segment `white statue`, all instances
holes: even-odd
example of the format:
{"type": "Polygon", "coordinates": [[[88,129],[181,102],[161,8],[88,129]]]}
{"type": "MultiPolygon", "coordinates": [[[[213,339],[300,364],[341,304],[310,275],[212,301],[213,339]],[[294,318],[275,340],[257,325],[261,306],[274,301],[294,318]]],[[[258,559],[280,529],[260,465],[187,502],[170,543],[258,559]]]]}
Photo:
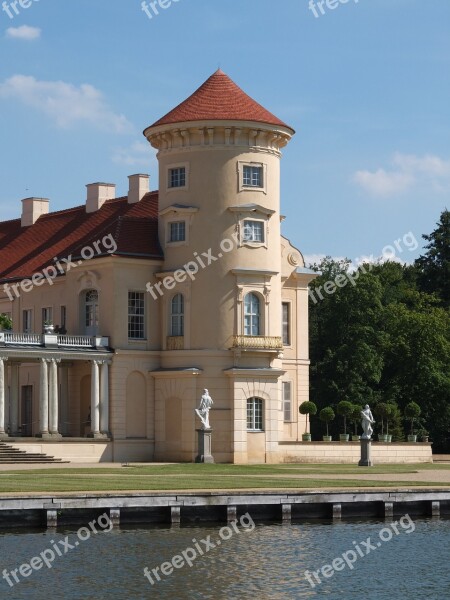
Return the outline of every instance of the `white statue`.
{"type": "Polygon", "coordinates": [[[361,412],[362,420],[362,427],[364,432],[362,436],[362,439],[370,440],[373,433],[373,428],[372,426],[375,422],[369,406],[367,403],[364,408],[361,412]]]}
{"type": "Polygon", "coordinates": [[[209,394],[208,389],[204,389],[204,392],[202,396],[200,401],[200,405],[198,409],[195,409],[196,414],[197,414],[201,421],[204,429],[210,429],[209,418],[209,413],[210,409],[213,404],[213,401],[209,394]]]}

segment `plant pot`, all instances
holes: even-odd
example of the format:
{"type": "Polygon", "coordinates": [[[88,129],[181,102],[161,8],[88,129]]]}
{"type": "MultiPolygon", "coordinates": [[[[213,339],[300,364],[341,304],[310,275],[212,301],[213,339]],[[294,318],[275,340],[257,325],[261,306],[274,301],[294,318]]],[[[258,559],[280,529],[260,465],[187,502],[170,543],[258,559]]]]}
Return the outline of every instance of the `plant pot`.
{"type": "Polygon", "coordinates": [[[392,443],[392,436],[393,435],[389,434],[387,436],[387,443],[392,443]]]}
{"type": "Polygon", "coordinates": [[[343,442],[348,442],[349,440],[349,434],[340,434],[340,441],[343,442]]]}
{"type": "Polygon", "coordinates": [[[408,442],[413,442],[411,443],[417,442],[417,435],[409,435],[407,436],[408,442]]]}
{"type": "Polygon", "coordinates": [[[302,441],[305,442],[311,442],[311,434],[309,433],[305,433],[303,434],[302,435],[302,441]]]}
{"type": "Polygon", "coordinates": [[[429,442],[429,436],[422,436],[422,442],[427,443],[429,442]]]}
{"type": "Polygon", "coordinates": [[[54,325],[44,325],[44,333],[46,334],[50,334],[50,335],[54,334],[54,325]]]}
{"type": "Polygon", "coordinates": [[[386,434],[378,434],[378,441],[386,443],[388,440],[388,435],[386,434]]]}
{"type": "Polygon", "coordinates": [[[332,436],[328,436],[324,435],[323,437],[323,441],[326,442],[331,442],[332,440],[332,436]]]}
{"type": "Polygon", "coordinates": [[[352,434],[351,440],[356,442],[360,441],[360,436],[358,435],[352,434]]]}

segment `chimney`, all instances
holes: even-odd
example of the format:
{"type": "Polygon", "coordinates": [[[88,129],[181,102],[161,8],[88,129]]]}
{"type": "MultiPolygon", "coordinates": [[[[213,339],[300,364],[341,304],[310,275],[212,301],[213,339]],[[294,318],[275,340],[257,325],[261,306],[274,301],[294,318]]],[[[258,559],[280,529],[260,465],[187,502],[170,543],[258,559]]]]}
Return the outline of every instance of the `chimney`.
{"type": "Polygon", "coordinates": [[[149,192],[149,175],[145,174],[136,174],[128,176],[129,181],[128,204],[133,204],[141,201],[144,196],[149,192]]]}
{"type": "Polygon", "coordinates": [[[36,223],[40,216],[45,215],[49,213],[49,200],[42,198],[31,197],[22,200],[22,204],[21,227],[27,227],[31,226],[36,223]]]}
{"type": "Polygon", "coordinates": [[[115,198],[115,184],[99,183],[86,184],[87,189],[87,193],[86,212],[91,213],[95,212],[101,208],[105,201],[115,198]]]}

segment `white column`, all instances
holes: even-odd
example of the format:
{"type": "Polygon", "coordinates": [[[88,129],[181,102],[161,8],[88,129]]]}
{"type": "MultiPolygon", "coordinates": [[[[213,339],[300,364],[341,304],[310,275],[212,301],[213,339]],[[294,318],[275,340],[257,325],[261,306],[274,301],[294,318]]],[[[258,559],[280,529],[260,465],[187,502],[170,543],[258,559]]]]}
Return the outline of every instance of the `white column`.
{"type": "Polygon", "coordinates": [[[91,436],[96,437],[100,434],[100,391],[99,368],[99,361],[93,360],[92,363],[91,388],[91,436]]]}
{"type": "Polygon", "coordinates": [[[49,431],[52,436],[58,435],[58,387],[58,364],[59,360],[55,359],[51,359],[50,364],[49,389],[49,431]]]}
{"type": "Polygon", "coordinates": [[[40,402],[39,400],[40,432],[40,436],[48,435],[49,431],[49,397],[48,374],[48,363],[47,359],[41,359],[40,368],[40,402]]]}
{"type": "Polygon", "coordinates": [[[61,385],[60,394],[60,432],[64,435],[68,435],[69,431],[69,409],[68,404],[69,400],[68,387],[68,364],[63,364],[59,370],[60,376],[60,387],[61,385]]]}
{"type": "Polygon", "coordinates": [[[100,429],[103,434],[109,435],[109,367],[107,361],[103,361],[101,369],[101,400],[100,423],[100,429]]]}
{"type": "Polygon", "coordinates": [[[9,359],[5,357],[0,357],[0,438],[8,437],[5,431],[5,388],[6,390],[5,381],[5,367],[4,363],[9,359]]]}
{"type": "Polygon", "coordinates": [[[11,425],[11,435],[18,435],[18,431],[19,425],[18,421],[19,419],[19,363],[11,363],[11,391],[10,395],[11,403],[10,411],[11,425]]]}

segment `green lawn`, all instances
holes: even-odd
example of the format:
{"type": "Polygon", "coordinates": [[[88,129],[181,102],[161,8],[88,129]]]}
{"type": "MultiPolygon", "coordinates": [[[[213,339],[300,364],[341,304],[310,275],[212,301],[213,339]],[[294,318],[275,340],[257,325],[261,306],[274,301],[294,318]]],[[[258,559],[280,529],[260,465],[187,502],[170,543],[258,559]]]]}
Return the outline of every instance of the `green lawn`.
{"type": "Polygon", "coordinates": [[[276,490],[285,489],[388,487],[434,486],[438,487],[450,486],[450,483],[422,482],[417,474],[418,470],[435,471],[450,470],[450,465],[391,465],[366,468],[349,465],[314,465],[296,464],[240,466],[236,465],[172,464],[168,465],[133,466],[117,468],[74,468],[38,469],[27,471],[10,471],[0,472],[0,493],[23,492],[73,492],[144,491],[201,490],[266,489],[276,490]],[[360,475],[375,475],[388,474],[393,476],[387,482],[373,479],[361,479],[360,475]],[[402,473],[412,474],[408,481],[398,481],[394,475],[402,473]],[[352,475],[351,479],[340,479],[340,475],[352,475]],[[328,480],[323,475],[332,476],[328,480]]]}

